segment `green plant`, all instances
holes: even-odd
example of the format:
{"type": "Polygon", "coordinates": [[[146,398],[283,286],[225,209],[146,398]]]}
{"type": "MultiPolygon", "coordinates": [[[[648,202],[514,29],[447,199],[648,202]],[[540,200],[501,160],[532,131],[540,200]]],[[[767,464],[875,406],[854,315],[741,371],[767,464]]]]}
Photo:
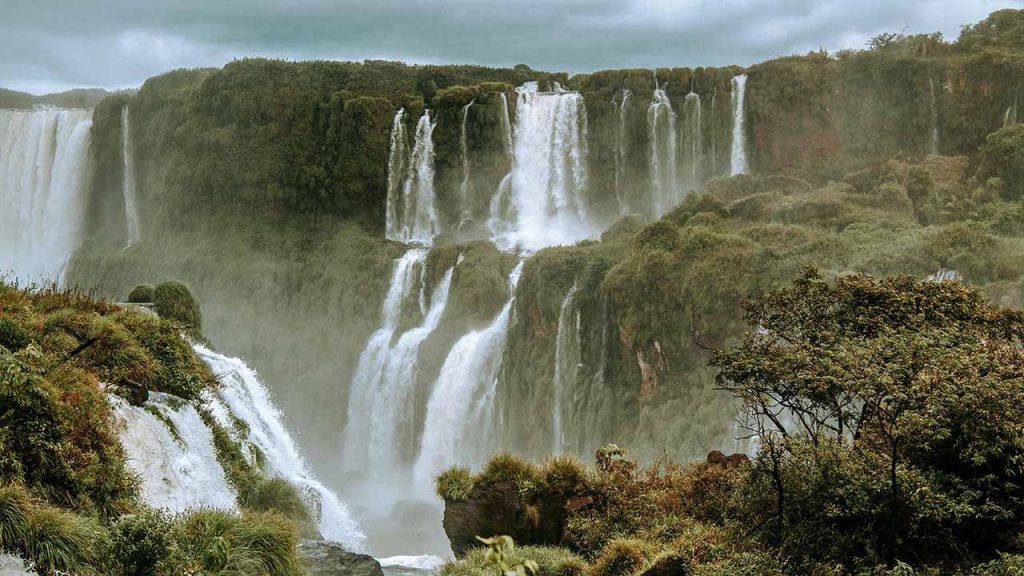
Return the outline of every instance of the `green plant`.
{"type": "Polygon", "coordinates": [[[29,344],[31,336],[28,330],[23,327],[12,319],[7,317],[0,317],[0,346],[10,351],[16,351],[21,349],[29,344]]]}
{"type": "Polygon", "coordinates": [[[515,556],[515,545],[513,539],[508,536],[496,536],[488,538],[476,537],[485,547],[484,562],[495,567],[500,575],[516,574],[518,576],[536,576],[539,568],[538,563],[532,559],[517,560],[515,556]]]}
{"type": "Polygon", "coordinates": [[[107,534],[95,520],[46,506],[33,506],[26,516],[26,533],[22,552],[40,574],[50,574],[58,571],[79,574],[95,574],[97,566],[101,560],[101,552],[106,546],[105,542],[107,534]]]}
{"type": "Polygon", "coordinates": [[[295,486],[284,479],[275,477],[263,479],[250,489],[240,496],[240,505],[244,510],[252,512],[273,512],[279,514],[301,526],[308,524],[313,519],[310,511],[295,486]]]}
{"type": "Polygon", "coordinates": [[[22,486],[12,484],[0,487],[0,549],[12,550],[20,547],[25,537],[27,529],[27,521],[26,516],[31,505],[30,498],[22,486]]]}
{"type": "Polygon", "coordinates": [[[141,284],[132,289],[128,296],[127,302],[132,303],[153,303],[154,301],[155,290],[152,286],[145,284],[141,284]]]}
{"type": "Polygon", "coordinates": [[[447,501],[458,502],[468,500],[472,492],[474,485],[474,479],[472,473],[468,467],[452,467],[442,472],[436,479],[436,492],[443,499],[447,501]]]}
{"type": "Polygon", "coordinates": [[[651,544],[638,539],[620,538],[611,541],[603,548],[595,560],[588,576],[631,576],[647,565],[654,557],[657,549],[651,544]]]}
{"type": "Polygon", "coordinates": [[[159,315],[164,318],[180,323],[187,329],[201,331],[202,327],[202,316],[199,303],[188,286],[179,281],[168,281],[157,285],[153,293],[153,302],[159,315]]]}
{"type": "Polygon", "coordinates": [[[180,567],[175,562],[179,562],[174,523],[159,510],[142,509],[134,513],[125,515],[116,520],[110,527],[111,558],[116,559],[122,576],[148,576],[156,574],[174,576],[180,567]]]}

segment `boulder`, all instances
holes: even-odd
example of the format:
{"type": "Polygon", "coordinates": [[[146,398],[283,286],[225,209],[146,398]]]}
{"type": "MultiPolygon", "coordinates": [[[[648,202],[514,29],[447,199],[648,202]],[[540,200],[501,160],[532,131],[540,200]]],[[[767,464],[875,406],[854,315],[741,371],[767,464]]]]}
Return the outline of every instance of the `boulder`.
{"type": "Polygon", "coordinates": [[[299,553],[304,561],[309,576],[383,576],[383,571],[377,560],[368,555],[350,552],[337,543],[320,540],[303,540],[299,546],[299,553]]]}
{"type": "Polygon", "coordinates": [[[707,457],[707,463],[720,466],[727,468],[731,468],[738,467],[749,462],[749,457],[745,454],[737,453],[727,456],[720,451],[714,450],[709,453],[707,457]]]}

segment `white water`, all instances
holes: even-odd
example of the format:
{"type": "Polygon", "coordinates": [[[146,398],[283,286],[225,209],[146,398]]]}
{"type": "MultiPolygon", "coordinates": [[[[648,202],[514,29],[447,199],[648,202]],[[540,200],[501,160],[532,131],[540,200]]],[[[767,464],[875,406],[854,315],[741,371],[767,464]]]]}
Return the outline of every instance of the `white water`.
{"type": "Polygon", "coordinates": [[[501,92],[500,97],[502,108],[502,112],[501,119],[507,156],[510,162],[514,155],[513,131],[511,123],[508,101],[505,92],[501,92]]]}
{"type": "Polygon", "coordinates": [[[508,283],[510,296],[503,308],[487,328],[466,334],[455,343],[446,359],[430,396],[419,456],[414,468],[414,477],[419,497],[426,499],[434,499],[434,477],[447,467],[457,464],[477,465],[483,462],[495,446],[494,407],[498,374],[506,341],[511,309],[515,299],[515,291],[523,266],[521,261],[510,275],[508,283]]]}
{"type": "MultiPolygon", "coordinates": [[[[248,436],[238,439],[255,447],[264,455],[264,473],[284,479],[298,488],[316,514],[319,532],[325,539],[339,543],[352,551],[363,551],[365,538],[348,509],[332,491],[327,488],[312,475],[285,426],[280,412],[273,403],[265,386],[242,360],[221,355],[201,345],[195,345],[194,350],[209,367],[219,381],[215,396],[231,414],[246,424],[248,436]]],[[[239,433],[228,418],[223,420],[224,410],[215,408],[213,412],[222,426],[239,433]]],[[[203,483],[192,483],[189,488],[194,490],[203,483]]],[[[207,399],[211,405],[217,402],[207,399]]]]}
{"type": "Polygon", "coordinates": [[[13,272],[15,277],[24,281],[61,281],[68,259],[80,243],[85,209],[84,195],[88,173],[88,153],[92,119],[90,110],[42,109],[38,110],[0,110],[0,206],[4,207],[0,212],[0,275],[13,272]]]}
{"type": "Polygon", "coordinates": [[[1005,112],[1004,116],[1004,120],[1003,127],[1007,127],[1018,124],[1018,115],[1017,111],[1018,103],[1016,96],[1013,103],[1013,104],[1009,106],[1005,112]]]}
{"type": "Polygon", "coordinates": [[[928,149],[928,153],[932,155],[939,155],[939,133],[938,122],[937,101],[935,91],[934,83],[931,77],[929,77],[929,103],[930,125],[928,149]]]}
{"type": "Polygon", "coordinates": [[[703,160],[702,119],[701,101],[699,95],[691,91],[685,98],[684,105],[685,113],[683,139],[683,164],[686,175],[684,193],[701,189],[703,184],[702,166],[703,160]]]}
{"type": "Polygon", "coordinates": [[[432,135],[435,124],[431,121],[429,111],[424,113],[417,125],[411,156],[406,160],[405,130],[403,120],[404,112],[400,110],[393,121],[389,159],[389,185],[386,222],[386,234],[388,238],[400,241],[429,245],[439,230],[434,183],[434,148],[432,135]]]}
{"type": "Polygon", "coordinates": [[[454,268],[447,271],[433,293],[427,314],[421,325],[402,334],[397,343],[386,352],[384,363],[378,380],[361,384],[372,384],[373,396],[369,409],[372,415],[367,445],[369,458],[367,472],[370,480],[393,481],[403,463],[403,449],[414,445],[416,436],[413,426],[415,407],[414,401],[418,355],[420,346],[438,326],[446,308],[454,268]]]}
{"type": "Polygon", "coordinates": [[[560,310],[556,335],[553,386],[552,435],[553,439],[552,454],[560,454],[571,450],[570,443],[566,437],[563,427],[566,408],[572,409],[572,394],[575,389],[580,357],[580,323],[579,312],[575,305],[576,285],[574,284],[563,300],[560,310]]]}
{"type": "Polygon", "coordinates": [[[408,568],[416,570],[429,571],[434,571],[438,569],[448,561],[438,556],[430,555],[416,555],[414,556],[393,556],[379,559],[378,561],[382,568],[408,568]]]}
{"type": "Polygon", "coordinates": [[[412,295],[412,291],[421,286],[417,276],[427,255],[427,249],[414,249],[408,251],[396,261],[381,312],[381,327],[371,335],[361,355],[351,383],[347,422],[345,430],[342,464],[347,470],[364,472],[370,475],[377,473],[369,464],[380,455],[373,455],[370,444],[370,432],[374,418],[378,386],[381,380],[394,336],[400,321],[403,302],[412,295]]]}
{"type": "Polygon", "coordinates": [[[123,199],[125,210],[125,217],[127,233],[127,245],[131,246],[141,240],[141,229],[138,215],[134,160],[132,144],[129,106],[125,105],[122,110],[121,121],[122,154],[123,166],[123,199]]]}
{"type": "Polygon", "coordinates": [[[141,496],[144,502],[152,506],[178,512],[197,507],[209,507],[236,510],[236,495],[228,484],[223,470],[217,460],[212,435],[195,409],[183,400],[152,391],[145,406],[158,412],[174,426],[174,434],[164,421],[142,407],[134,407],[117,397],[110,397],[119,426],[120,439],[126,453],[128,467],[141,478],[141,496]]]}
{"type": "Polygon", "coordinates": [[[600,229],[590,221],[585,193],[586,185],[587,130],[583,96],[574,92],[539,92],[536,81],[519,86],[514,131],[513,169],[510,182],[511,206],[505,216],[512,219],[491,228],[506,231],[496,242],[505,249],[516,246],[532,250],[553,245],[568,244],[596,235],[600,229]]]}
{"type": "Polygon", "coordinates": [[[626,126],[628,103],[632,96],[631,90],[625,89],[621,93],[618,108],[618,115],[616,127],[615,186],[615,192],[620,215],[628,213],[630,208],[625,196],[623,172],[627,161],[627,149],[626,126]]]}
{"type": "Polygon", "coordinates": [[[732,80],[733,87],[732,94],[733,122],[731,157],[731,176],[748,173],[746,153],[745,106],[745,90],[747,79],[747,75],[737,75],[732,80]]]}
{"type": "Polygon", "coordinates": [[[460,151],[462,171],[462,179],[460,183],[460,192],[459,196],[460,208],[460,224],[467,219],[472,217],[472,204],[470,196],[470,176],[471,172],[470,168],[468,138],[467,126],[468,122],[468,114],[475,101],[474,99],[463,107],[461,113],[460,142],[460,151]]]}
{"type": "Polygon", "coordinates": [[[651,202],[653,215],[659,217],[673,207],[679,201],[678,186],[678,165],[676,116],[666,91],[657,84],[648,111],[648,127],[650,140],[651,182],[652,187],[651,202]]]}

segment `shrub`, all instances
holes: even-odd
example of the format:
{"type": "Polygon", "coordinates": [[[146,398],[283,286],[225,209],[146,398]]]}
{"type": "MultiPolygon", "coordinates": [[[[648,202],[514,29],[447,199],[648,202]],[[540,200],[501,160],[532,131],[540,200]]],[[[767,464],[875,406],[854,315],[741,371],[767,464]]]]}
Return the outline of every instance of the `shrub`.
{"type": "Polygon", "coordinates": [[[472,492],[474,485],[474,480],[471,471],[466,467],[453,467],[446,470],[439,475],[436,480],[436,492],[443,500],[456,502],[469,500],[468,499],[472,492]]]}
{"type": "Polygon", "coordinates": [[[312,518],[310,511],[296,488],[284,478],[264,478],[248,491],[242,495],[240,505],[244,510],[252,512],[275,512],[300,525],[308,524],[312,518]]]}
{"type": "Polygon", "coordinates": [[[0,486],[0,550],[12,550],[23,541],[27,530],[26,515],[30,505],[29,497],[24,488],[16,485],[0,486]]]}
{"type": "Polygon", "coordinates": [[[154,303],[154,288],[149,285],[143,284],[135,287],[129,294],[127,302],[132,303],[154,303]]]}
{"type": "Polygon", "coordinates": [[[630,538],[619,538],[611,541],[603,548],[595,560],[588,576],[630,576],[646,566],[652,559],[656,552],[654,546],[641,540],[630,538]]]}
{"type": "Polygon", "coordinates": [[[199,303],[187,285],[178,281],[169,281],[160,284],[154,289],[153,300],[159,316],[181,323],[184,327],[198,331],[202,330],[202,317],[199,303]]]}
{"type": "Polygon", "coordinates": [[[572,456],[556,456],[546,460],[541,471],[541,484],[546,492],[556,492],[565,493],[578,491],[588,486],[588,477],[584,465],[576,458],[572,456]]]}
{"type": "Polygon", "coordinates": [[[173,576],[179,572],[177,547],[173,523],[159,511],[148,509],[143,509],[135,513],[124,515],[111,525],[111,557],[115,559],[119,565],[121,576],[149,576],[155,574],[173,576]]]}
{"type": "Polygon", "coordinates": [[[30,332],[10,318],[6,317],[0,317],[0,346],[10,351],[17,351],[25,347],[30,343],[31,339],[30,332]]]}
{"type": "Polygon", "coordinates": [[[26,517],[26,534],[23,553],[28,560],[35,565],[37,571],[42,574],[49,574],[58,571],[76,574],[95,574],[94,568],[101,560],[100,551],[106,548],[106,533],[95,520],[46,506],[36,506],[31,509],[26,517]]]}
{"type": "Polygon", "coordinates": [[[508,453],[503,453],[494,456],[490,459],[476,479],[477,484],[486,485],[504,482],[512,482],[522,491],[529,490],[536,486],[539,474],[536,466],[519,456],[508,453]]]}
{"type": "MultiPolygon", "coordinates": [[[[516,564],[532,561],[538,566],[537,576],[582,576],[588,569],[587,563],[577,555],[564,548],[540,546],[525,546],[514,548],[509,555],[508,562],[516,564]]],[[[439,576],[501,576],[495,566],[486,560],[487,548],[474,548],[459,560],[446,564],[440,569],[439,576]]]]}
{"type": "Polygon", "coordinates": [[[180,517],[179,544],[188,556],[224,566],[218,573],[235,576],[300,576],[304,573],[297,553],[298,533],[295,525],[282,516],[265,513],[247,513],[240,516],[224,511],[209,509],[192,510],[180,517]],[[226,556],[226,561],[220,562],[226,556]]]}

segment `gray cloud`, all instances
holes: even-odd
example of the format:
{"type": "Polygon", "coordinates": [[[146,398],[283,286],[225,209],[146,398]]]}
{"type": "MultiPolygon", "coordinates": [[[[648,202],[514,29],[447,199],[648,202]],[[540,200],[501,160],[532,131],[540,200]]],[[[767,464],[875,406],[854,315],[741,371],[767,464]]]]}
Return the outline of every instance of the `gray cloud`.
{"type": "Polygon", "coordinates": [[[235,58],[254,55],[295,59],[321,58],[340,59],[389,58],[421,63],[529,64],[538,69],[578,72],[607,68],[749,64],[768,58],[823,48],[830,50],[863,46],[866,40],[882,31],[939,32],[955,39],[962,24],[978,21],[997,8],[1024,7],[1024,0],[639,0],[223,0],[216,2],[201,0],[0,0],[0,86],[39,93],[81,86],[116,88],[137,86],[146,78],[177,67],[219,66],[235,58]]]}

